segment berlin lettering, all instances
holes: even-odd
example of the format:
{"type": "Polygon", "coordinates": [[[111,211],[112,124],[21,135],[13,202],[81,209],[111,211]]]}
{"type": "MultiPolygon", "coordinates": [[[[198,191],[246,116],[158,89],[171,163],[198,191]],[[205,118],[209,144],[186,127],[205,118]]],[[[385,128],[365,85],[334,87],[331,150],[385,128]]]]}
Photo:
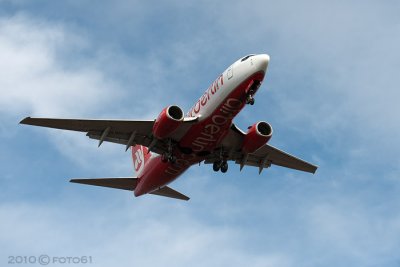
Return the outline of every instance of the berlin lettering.
{"type": "Polygon", "coordinates": [[[194,152],[198,152],[203,151],[210,145],[215,143],[220,140],[221,135],[221,131],[225,131],[229,127],[232,120],[235,115],[239,112],[243,105],[243,104],[240,100],[233,98],[229,98],[219,109],[217,113],[211,117],[210,123],[205,126],[199,137],[198,137],[193,141],[192,146],[194,152]]]}
{"type": "Polygon", "coordinates": [[[190,117],[195,117],[195,115],[199,113],[202,107],[204,107],[214,94],[220,89],[223,84],[223,75],[221,74],[211,85],[200,98],[187,114],[190,117]]]}

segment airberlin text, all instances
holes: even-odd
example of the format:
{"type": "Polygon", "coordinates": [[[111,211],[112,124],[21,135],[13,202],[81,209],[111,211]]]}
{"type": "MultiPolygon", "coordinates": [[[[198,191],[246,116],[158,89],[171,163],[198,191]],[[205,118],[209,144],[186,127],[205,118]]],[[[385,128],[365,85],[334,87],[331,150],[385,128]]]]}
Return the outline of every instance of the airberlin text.
{"type": "Polygon", "coordinates": [[[223,75],[221,74],[211,85],[205,92],[191,109],[188,113],[188,116],[193,117],[200,112],[201,108],[204,107],[211,98],[223,85],[223,75]]]}
{"type": "Polygon", "coordinates": [[[197,158],[195,154],[192,154],[188,155],[182,154],[182,156],[178,158],[174,164],[170,164],[168,168],[164,172],[170,175],[176,175],[180,174],[183,170],[187,168],[191,165],[197,162],[197,158]]]}
{"type": "Polygon", "coordinates": [[[202,131],[198,137],[193,140],[192,147],[194,152],[200,152],[206,150],[211,145],[216,145],[216,142],[220,140],[222,133],[223,135],[230,125],[233,118],[240,111],[243,106],[243,102],[235,98],[229,98],[219,109],[215,114],[211,116],[211,120],[204,127],[202,131]]]}
{"type": "Polygon", "coordinates": [[[166,173],[173,175],[177,175],[187,168],[191,165],[202,160],[197,157],[196,153],[204,151],[208,149],[212,149],[226,132],[229,128],[232,120],[235,115],[240,111],[244,104],[239,100],[235,98],[228,98],[211,117],[210,119],[207,119],[206,123],[201,132],[194,140],[192,144],[193,153],[189,155],[183,155],[176,160],[175,164],[171,164],[166,170],[166,173]]]}

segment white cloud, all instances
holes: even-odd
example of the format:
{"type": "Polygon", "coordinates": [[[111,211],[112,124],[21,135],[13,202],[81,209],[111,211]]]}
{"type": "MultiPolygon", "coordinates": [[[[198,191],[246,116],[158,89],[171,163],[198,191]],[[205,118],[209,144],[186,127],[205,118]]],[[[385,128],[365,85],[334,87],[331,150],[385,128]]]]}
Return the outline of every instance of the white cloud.
{"type": "Polygon", "coordinates": [[[18,15],[0,19],[0,71],[2,75],[0,79],[0,111],[7,114],[26,113],[31,115],[52,116],[74,116],[91,114],[94,110],[98,110],[107,103],[121,96],[118,86],[104,76],[100,68],[89,68],[82,64],[76,64],[71,68],[66,67],[61,59],[70,55],[72,48],[77,55],[87,45],[83,39],[65,29],[62,25],[53,23],[43,20],[34,19],[25,15],[18,15]]]}
{"type": "MultiPolygon", "coordinates": [[[[99,113],[104,113],[114,106],[124,94],[117,83],[107,78],[101,66],[93,59],[86,59],[81,55],[88,49],[93,49],[88,41],[59,24],[44,20],[37,19],[21,14],[14,16],[0,19],[0,81],[0,113],[14,123],[7,124],[3,119],[2,131],[6,134],[15,133],[14,128],[10,128],[10,124],[14,125],[25,116],[54,117],[92,117],[99,113]]],[[[120,159],[108,165],[114,167],[116,171],[122,171],[121,168],[127,172],[130,166],[127,161],[121,160],[122,156],[127,156],[119,146],[111,147],[103,146],[101,152],[93,150],[97,147],[95,140],[91,142],[81,133],[66,133],[55,130],[33,129],[44,137],[50,135],[50,139],[64,156],[83,167],[103,166],[100,161],[106,162],[110,158],[120,159]],[[126,163],[126,168],[121,167],[122,163],[126,163]],[[93,158],[96,153],[97,157],[93,158]]],[[[25,131],[34,130],[25,128],[25,131]]]]}
{"type": "Polygon", "coordinates": [[[188,208],[180,205],[151,200],[150,198],[135,205],[130,198],[125,201],[113,201],[105,207],[97,208],[90,204],[78,205],[78,202],[53,205],[48,203],[42,205],[38,203],[28,204],[13,203],[0,205],[0,210],[2,237],[0,241],[3,248],[1,255],[3,259],[10,255],[36,255],[47,254],[51,256],[79,256],[83,255],[92,256],[95,266],[108,266],[117,264],[121,266],[140,265],[163,266],[167,265],[182,266],[201,266],[220,265],[241,266],[247,265],[256,266],[288,266],[288,261],[286,257],[277,253],[269,253],[255,254],[245,248],[241,242],[242,234],[229,226],[211,226],[206,223],[195,220],[188,213],[188,208]],[[174,213],[169,212],[172,208],[174,213]]]}
{"type": "Polygon", "coordinates": [[[386,207],[372,204],[367,209],[355,199],[351,199],[345,197],[341,200],[336,200],[335,203],[323,203],[315,204],[313,208],[309,210],[309,230],[312,238],[311,242],[319,246],[318,250],[325,251],[320,254],[324,261],[337,255],[340,255],[349,262],[353,262],[360,266],[374,265],[386,265],[391,262],[395,262],[396,248],[399,244],[399,240],[396,237],[400,231],[400,219],[398,215],[389,215],[382,216],[385,208],[386,207]]]}
{"type": "MultiPolygon", "coordinates": [[[[73,256],[88,255],[93,257],[95,266],[108,266],[117,264],[121,266],[136,265],[163,266],[167,263],[176,266],[228,265],[233,266],[325,266],[331,264],[335,266],[351,263],[355,266],[389,265],[397,259],[396,249],[399,244],[400,220],[398,214],[386,215],[389,207],[373,200],[373,196],[366,192],[358,191],[352,196],[343,195],[338,199],[333,187],[328,188],[332,193],[321,192],[319,196],[311,191],[308,196],[303,195],[305,189],[313,189],[302,183],[303,190],[293,186],[299,184],[287,179],[289,189],[267,188],[257,191],[257,195],[250,196],[249,191],[221,192],[214,194],[217,188],[209,188],[210,178],[193,178],[187,182],[187,188],[194,188],[203,193],[204,202],[194,198],[189,203],[152,196],[134,198],[131,193],[119,191],[109,191],[93,188],[102,200],[96,201],[72,191],[66,192],[53,203],[45,202],[12,202],[0,204],[0,226],[2,233],[0,244],[4,249],[0,253],[2,258],[12,255],[28,255],[73,256]],[[366,204],[361,200],[364,193],[372,200],[366,204]],[[220,215],[226,209],[233,209],[234,213],[220,215]],[[268,198],[262,195],[259,191],[264,191],[268,198]]],[[[315,190],[322,190],[319,185],[315,190]]]]}

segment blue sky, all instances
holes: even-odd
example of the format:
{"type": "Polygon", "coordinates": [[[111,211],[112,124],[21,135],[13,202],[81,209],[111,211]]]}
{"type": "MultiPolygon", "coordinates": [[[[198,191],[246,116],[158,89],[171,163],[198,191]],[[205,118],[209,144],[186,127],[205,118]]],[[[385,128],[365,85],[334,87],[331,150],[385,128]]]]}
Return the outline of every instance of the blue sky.
{"type": "Polygon", "coordinates": [[[399,177],[400,123],[399,115],[400,53],[400,4],[395,1],[331,1],[225,1],[217,4],[213,1],[168,1],[161,3],[154,1],[1,1],[0,5],[0,161],[2,193],[0,197],[0,262],[6,263],[9,255],[93,256],[95,266],[369,266],[400,266],[400,181],[399,177]],[[238,167],[231,164],[229,174],[214,173],[210,166],[193,167],[171,186],[190,196],[189,203],[152,196],[134,198],[130,192],[81,186],[67,183],[73,177],[133,176],[132,160],[121,145],[105,144],[100,148],[83,134],[21,126],[17,124],[24,116],[153,119],[166,105],[177,104],[187,111],[217,76],[236,59],[250,53],[269,53],[271,60],[266,79],[257,95],[256,104],[245,109],[234,121],[243,128],[259,120],[269,121],[274,129],[272,144],[321,166],[315,176],[278,167],[267,168],[260,177],[257,169],[244,168],[241,174],[238,167]]]}

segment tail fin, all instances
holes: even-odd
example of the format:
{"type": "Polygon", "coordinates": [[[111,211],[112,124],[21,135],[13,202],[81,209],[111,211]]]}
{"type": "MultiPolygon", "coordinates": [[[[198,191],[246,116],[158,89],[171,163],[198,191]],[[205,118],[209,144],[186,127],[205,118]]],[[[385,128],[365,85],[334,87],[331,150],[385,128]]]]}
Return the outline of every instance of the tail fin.
{"type": "Polygon", "coordinates": [[[151,156],[151,152],[149,152],[148,148],[144,146],[138,145],[134,146],[132,146],[132,156],[134,168],[137,175],[138,176],[140,176],[144,168],[144,167],[149,160],[151,156]]]}

